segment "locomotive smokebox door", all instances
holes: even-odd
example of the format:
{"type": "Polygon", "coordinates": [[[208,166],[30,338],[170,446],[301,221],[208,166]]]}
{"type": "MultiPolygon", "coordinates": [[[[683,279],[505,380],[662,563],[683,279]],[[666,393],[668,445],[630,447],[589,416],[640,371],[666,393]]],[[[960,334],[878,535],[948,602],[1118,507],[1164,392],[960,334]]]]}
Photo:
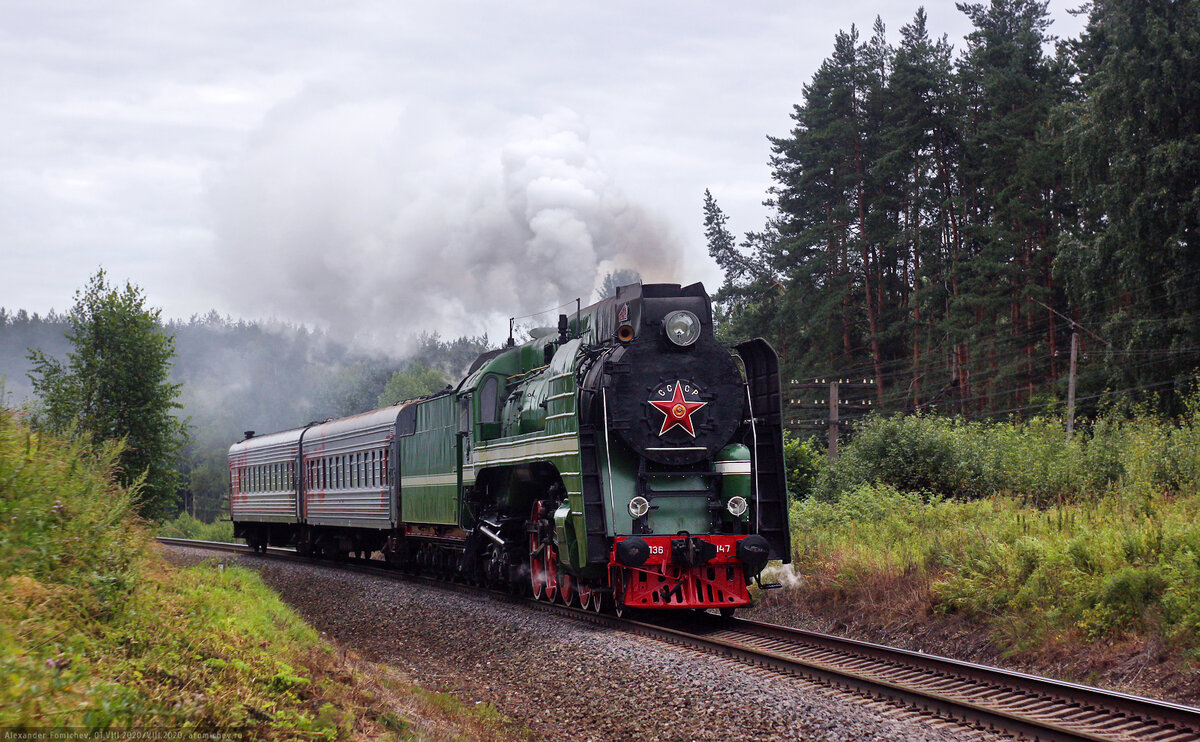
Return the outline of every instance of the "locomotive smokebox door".
{"type": "Polygon", "coordinates": [[[736,365],[726,349],[706,337],[688,349],[663,352],[667,342],[664,338],[655,342],[641,341],[617,348],[608,359],[610,425],[631,449],[658,463],[672,465],[687,465],[710,458],[728,442],[742,420],[745,394],[736,365]]]}

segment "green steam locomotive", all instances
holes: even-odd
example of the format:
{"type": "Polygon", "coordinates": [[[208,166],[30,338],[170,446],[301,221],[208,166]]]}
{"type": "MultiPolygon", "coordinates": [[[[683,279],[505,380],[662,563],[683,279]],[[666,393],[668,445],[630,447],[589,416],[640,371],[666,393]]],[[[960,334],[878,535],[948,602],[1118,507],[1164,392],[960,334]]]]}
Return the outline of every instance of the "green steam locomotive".
{"type": "Polygon", "coordinates": [[[558,326],[533,330],[529,341],[482,354],[455,388],[367,413],[261,436],[251,433],[229,448],[230,509],[236,535],[255,547],[293,545],[302,553],[332,557],[378,553],[398,567],[499,586],[595,610],[716,608],[727,614],[749,602],[748,586],[772,558],[789,562],[790,550],[784,470],[780,386],[776,353],[760,338],[727,349],[714,338],[710,300],[701,285],[633,284],[619,288],[615,296],[559,317],[558,326]]]}

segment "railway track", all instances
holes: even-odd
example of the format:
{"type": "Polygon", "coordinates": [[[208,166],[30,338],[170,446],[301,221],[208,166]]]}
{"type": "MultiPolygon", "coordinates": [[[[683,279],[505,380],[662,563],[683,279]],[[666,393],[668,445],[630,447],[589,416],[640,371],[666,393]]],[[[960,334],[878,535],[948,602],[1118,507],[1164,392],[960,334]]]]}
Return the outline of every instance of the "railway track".
{"type": "MultiPolygon", "coordinates": [[[[971,726],[1023,738],[1045,740],[1117,740],[1167,742],[1200,741],[1200,709],[1176,704],[823,634],[740,619],[723,619],[710,614],[656,615],[653,622],[597,613],[531,599],[527,602],[543,610],[696,649],[790,675],[798,676],[971,726]]],[[[479,589],[400,573],[366,559],[337,563],[339,567],[475,592],[479,589]]],[[[230,552],[253,553],[247,546],[159,538],[162,543],[230,552]]],[[[313,562],[288,550],[269,549],[270,556],[313,562]]]]}

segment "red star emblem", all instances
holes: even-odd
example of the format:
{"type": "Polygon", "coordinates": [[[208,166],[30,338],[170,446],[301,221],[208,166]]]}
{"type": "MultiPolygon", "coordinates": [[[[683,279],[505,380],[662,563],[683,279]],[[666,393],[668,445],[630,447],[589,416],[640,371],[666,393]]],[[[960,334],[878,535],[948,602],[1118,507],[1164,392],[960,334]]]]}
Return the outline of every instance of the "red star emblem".
{"type": "Polygon", "coordinates": [[[695,434],[691,416],[694,412],[709,404],[705,402],[697,402],[685,400],[681,383],[677,380],[674,386],[673,398],[668,401],[661,401],[649,400],[649,403],[664,414],[664,419],[662,427],[658,435],[662,436],[669,430],[678,425],[694,438],[695,434]]]}

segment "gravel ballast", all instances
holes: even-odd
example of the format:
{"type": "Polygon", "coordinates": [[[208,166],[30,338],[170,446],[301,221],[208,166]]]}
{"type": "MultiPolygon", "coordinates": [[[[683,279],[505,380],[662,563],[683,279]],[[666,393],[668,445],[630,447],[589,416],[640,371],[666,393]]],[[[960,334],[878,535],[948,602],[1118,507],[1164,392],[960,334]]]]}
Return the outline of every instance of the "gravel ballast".
{"type": "MultiPolygon", "coordinates": [[[[963,738],[963,728],[937,729],[929,719],[912,718],[890,706],[871,702],[771,671],[755,669],[699,652],[570,620],[491,598],[317,566],[253,556],[221,555],[260,572],[266,582],[327,638],[371,660],[396,666],[426,689],[449,692],[466,701],[489,702],[545,739],[600,740],[946,740],[963,738]]],[[[172,547],[166,550],[175,561],[191,562],[214,557],[211,551],[172,547]]]]}

